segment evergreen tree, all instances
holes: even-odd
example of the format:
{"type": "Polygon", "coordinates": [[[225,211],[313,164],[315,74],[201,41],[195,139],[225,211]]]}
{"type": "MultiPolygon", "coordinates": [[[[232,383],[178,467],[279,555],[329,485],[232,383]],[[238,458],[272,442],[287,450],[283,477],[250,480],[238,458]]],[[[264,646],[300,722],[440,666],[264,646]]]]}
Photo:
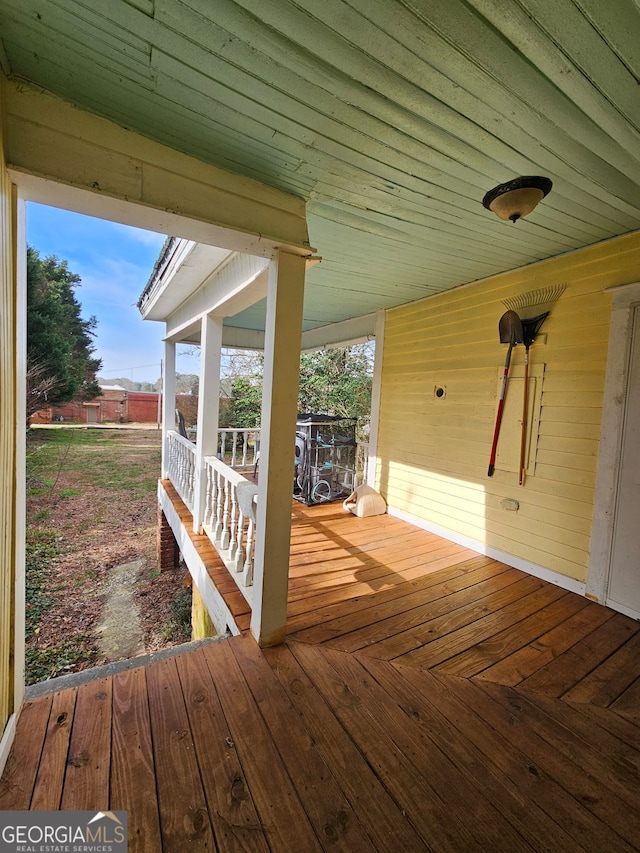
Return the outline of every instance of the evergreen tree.
{"type": "Polygon", "coordinates": [[[46,405],[60,405],[72,399],[91,400],[101,393],[95,378],[102,361],[93,356],[95,349],[93,342],[97,321],[95,317],[85,320],[81,317],[81,306],[73,292],[82,279],[70,271],[66,262],[52,256],[42,259],[36,249],[29,247],[27,251],[27,369],[28,377],[27,402],[28,416],[46,405]]]}

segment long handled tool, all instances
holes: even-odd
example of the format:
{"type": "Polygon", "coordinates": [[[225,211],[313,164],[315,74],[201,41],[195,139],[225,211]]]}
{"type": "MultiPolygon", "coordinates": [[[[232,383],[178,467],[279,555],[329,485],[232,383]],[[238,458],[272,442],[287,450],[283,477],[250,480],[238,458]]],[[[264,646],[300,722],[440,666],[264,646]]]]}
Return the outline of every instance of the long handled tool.
{"type": "Polygon", "coordinates": [[[523,407],[519,465],[519,485],[523,485],[525,476],[525,459],[527,432],[528,412],[529,399],[528,395],[529,389],[529,350],[537,335],[544,321],[551,312],[547,311],[537,316],[529,319],[522,319],[523,335],[523,341],[525,348],[524,369],[523,407]]]}
{"type": "Polygon", "coordinates": [[[525,349],[524,372],[523,409],[521,436],[519,466],[519,484],[523,486],[526,472],[525,460],[528,416],[529,366],[529,350],[554,304],[566,288],[566,284],[560,284],[525,293],[502,301],[508,309],[516,311],[522,322],[523,338],[525,349]]]}
{"type": "Polygon", "coordinates": [[[509,310],[500,318],[499,325],[500,343],[508,343],[508,348],[505,363],[498,406],[488,469],[488,477],[492,476],[494,472],[498,441],[505,403],[506,393],[512,350],[515,345],[523,342],[523,330],[521,321],[517,313],[513,310],[509,310]]]}

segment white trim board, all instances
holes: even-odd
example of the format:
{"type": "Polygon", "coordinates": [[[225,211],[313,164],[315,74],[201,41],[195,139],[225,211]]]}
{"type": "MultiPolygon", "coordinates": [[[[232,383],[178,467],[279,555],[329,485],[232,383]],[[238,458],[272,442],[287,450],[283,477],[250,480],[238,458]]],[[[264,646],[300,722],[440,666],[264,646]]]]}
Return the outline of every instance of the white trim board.
{"type": "Polygon", "coordinates": [[[382,388],[382,372],[384,352],[384,337],[386,316],[383,309],[375,314],[375,343],[374,365],[372,383],[369,441],[369,452],[365,482],[375,488],[376,484],[376,479],[381,400],[382,388]]]}
{"type": "Polygon", "coordinates": [[[539,578],[569,591],[585,596],[585,584],[574,579],[533,563],[470,538],[433,524],[396,508],[388,507],[388,514],[449,541],[463,546],[539,578]]]}
{"type": "Polygon", "coordinates": [[[26,199],[87,214],[249,254],[270,256],[278,248],[307,257],[315,253],[309,244],[304,199],[196,159],[75,106],[22,80],[5,80],[3,87],[5,157],[11,179],[21,188],[26,199]]]}
{"type": "Polygon", "coordinates": [[[17,713],[13,713],[9,718],[5,727],[2,738],[0,741],[0,776],[4,771],[9,754],[15,738],[18,715],[17,713]]]}
{"type": "MultiPolygon", "coordinates": [[[[595,491],[589,564],[587,574],[586,593],[589,598],[604,604],[607,599],[612,554],[619,475],[619,467],[629,374],[630,348],[634,310],[640,303],[640,281],[609,289],[613,297],[603,404],[603,409],[595,491]]],[[[625,614],[640,618],[634,612],[625,614]]]]}
{"type": "Polygon", "coordinates": [[[241,633],[226,603],[209,576],[207,570],[194,545],[161,482],[158,482],[158,500],[166,518],[173,532],[188,569],[207,609],[217,632],[223,635],[228,630],[233,636],[241,633]]]}
{"type": "Polygon", "coordinates": [[[605,602],[605,606],[612,610],[614,610],[635,620],[640,620],[640,613],[617,602],[608,600],[605,602]]]}

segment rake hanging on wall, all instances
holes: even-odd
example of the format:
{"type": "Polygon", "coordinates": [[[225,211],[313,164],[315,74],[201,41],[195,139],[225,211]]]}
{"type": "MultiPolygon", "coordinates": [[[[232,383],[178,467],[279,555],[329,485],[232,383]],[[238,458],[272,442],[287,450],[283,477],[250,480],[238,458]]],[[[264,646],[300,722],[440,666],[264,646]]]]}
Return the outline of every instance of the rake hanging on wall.
{"type": "Polygon", "coordinates": [[[525,476],[525,460],[528,408],[529,350],[554,305],[566,288],[566,284],[559,284],[521,294],[517,296],[503,300],[504,306],[508,309],[516,312],[520,318],[522,324],[523,342],[525,347],[523,409],[519,466],[519,484],[523,485],[525,476]]]}

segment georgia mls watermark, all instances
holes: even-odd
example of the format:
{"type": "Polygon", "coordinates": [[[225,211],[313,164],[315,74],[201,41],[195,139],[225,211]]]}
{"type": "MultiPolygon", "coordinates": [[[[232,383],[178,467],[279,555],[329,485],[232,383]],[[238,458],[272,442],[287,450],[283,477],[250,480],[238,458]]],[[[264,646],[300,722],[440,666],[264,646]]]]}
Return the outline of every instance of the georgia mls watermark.
{"type": "Polygon", "coordinates": [[[0,811],[0,853],[127,853],[127,811],[0,811]]]}

